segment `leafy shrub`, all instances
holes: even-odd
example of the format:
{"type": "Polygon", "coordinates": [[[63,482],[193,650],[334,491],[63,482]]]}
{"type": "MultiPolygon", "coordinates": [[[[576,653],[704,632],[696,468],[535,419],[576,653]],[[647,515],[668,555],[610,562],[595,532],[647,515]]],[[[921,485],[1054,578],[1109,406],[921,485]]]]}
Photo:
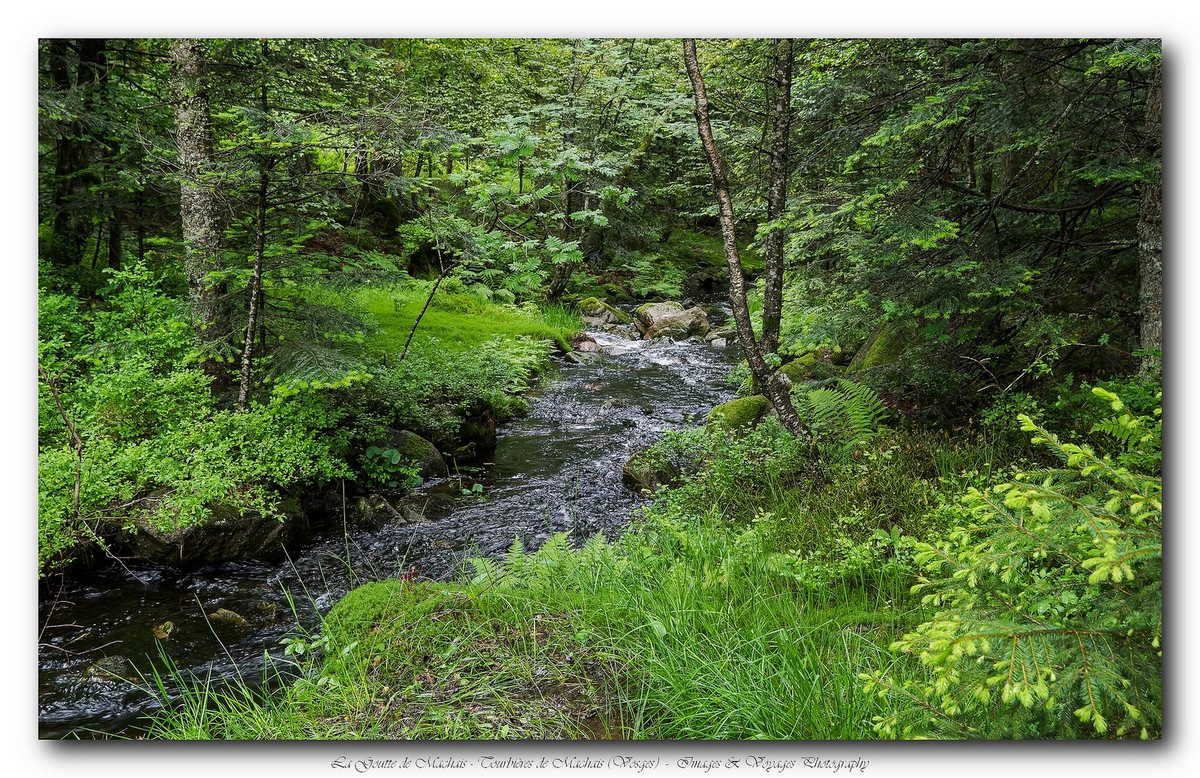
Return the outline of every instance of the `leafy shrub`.
{"type": "Polygon", "coordinates": [[[473,409],[487,408],[498,423],[526,412],[528,402],[517,394],[530,388],[536,375],[548,364],[550,342],[526,337],[495,337],[483,347],[459,352],[428,344],[413,349],[398,366],[373,368],[377,379],[359,391],[358,405],[379,419],[381,426],[398,426],[416,431],[437,443],[444,443],[455,438],[462,423],[462,415],[473,409]]]}
{"type": "Polygon", "coordinates": [[[868,687],[910,702],[898,714],[877,719],[876,730],[886,736],[1055,737],[1112,736],[1158,737],[1161,731],[1162,547],[1162,476],[1131,472],[1122,462],[1139,463],[1154,473],[1161,470],[1161,408],[1144,417],[1132,413],[1116,395],[1096,387],[1092,393],[1108,401],[1114,413],[1093,427],[1118,442],[1124,451],[1116,460],[1085,445],[1065,443],[1027,416],[1021,415],[1022,428],[1064,462],[1065,467],[1019,473],[1010,481],[985,490],[969,488],[957,508],[961,524],[942,542],[917,544],[916,560],[927,574],[913,590],[924,592],[923,602],[939,608],[931,620],[892,645],[895,651],[918,655],[929,671],[928,679],[899,681],[878,675],[867,677],[868,687]]]}
{"type": "Polygon", "coordinates": [[[78,306],[46,294],[39,330],[39,355],[62,399],[63,409],[83,441],[82,459],[78,456],[46,380],[41,381],[39,404],[39,565],[43,573],[55,562],[66,560],[81,541],[100,542],[102,537],[148,511],[164,529],[207,521],[215,505],[241,513],[278,514],[283,491],[348,474],[344,464],[345,435],[335,430],[346,413],[337,409],[328,392],[309,391],[289,396],[277,394],[241,413],[217,408],[207,378],[195,364],[194,343],[183,306],[163,293],[156,278],[141,264],[110,273],[105,305],[81,317],[78,306]],[[76,506],[76,470],[80,481],[76,506]]]}

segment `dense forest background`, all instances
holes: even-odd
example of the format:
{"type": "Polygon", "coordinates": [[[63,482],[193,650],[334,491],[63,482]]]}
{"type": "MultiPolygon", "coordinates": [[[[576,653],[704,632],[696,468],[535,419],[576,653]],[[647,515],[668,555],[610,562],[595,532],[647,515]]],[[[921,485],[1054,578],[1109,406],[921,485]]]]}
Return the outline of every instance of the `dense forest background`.
{"type": "MultiPolygon", "coordinates": [[[[305,350],[289,330],[321,307],[284,289],[303,278],[329,283],[374,272],[434,277],[449,261],[462,284],[510,302],[598,291],[606,281],[637,297],[680,294],[690,258],[662,256],[679,230],[715,233],[716,217],[675,44],[669,41],[230,41],[196,45],[79,39],[43,42],[39,207],[43,286],[88,302],[109,286],[112,273],[142,265],[188,296],[209,349],[203,369],[220,382],[237,383],[243,407],[257,358],[274,360],[267,375],[334,375],[334,322],[305,350]]],[[[899,41],[813,41],[788,54],[787,68],[801,74],[786,103],[775,104],[770,45],[729,41],[708,49],[706,64],[739,222],[737,239],[761,254],[780,254],[789,272],[782,343],[765,348],[798,355],[818,345],[849,353],[870,336],[893,350],[912,344],[899,377],[916,410],[949,414],[974,405],[981,387],[1021,388],[1051,372],[1102,375],[1129,369],[1137,350],[1159,348],[1159,281],[1136,231],[1160,229],[1154,209],[1161,90],[1155,50],[1136,43],[899,41]]]]}
{"type": "MultiPolygon", "coordinates": [[[[365,491],[411,491],[423,481],[419,458],[389,434],[409,430],[464,463],[495,445],[495,426],[524,412],[523,394],[556,355],[571,352],[580,318],[726,288],[746,364],[730,377],[744,396],[694,433],[671,438],[651,456],[682,470],[625,543],[574,551],[559,544],[476,571],[546,601],[614,575],[582,598],[629,605],[653,640],[730,633],[768,655],[781,652],[754,630],[853,601],[873,638],[902,659],[855,655],[840,682],[888,702],[850,713],[865,729],[827,732],[790,709],[725,720],[670,718],[684,691],[639,700],[638,737],[1161,737],[1161,402],[1163,358],[1163,71],[1160,39],[415,39],[180,39],[42,38],[38,44],[38,575],[61,576],[131,554],[154,560],[156,541],[220,523],[288,523],[301,503],[346,480],[365,491]],[[655,609],[671,603],[666,583],[645,600],[633,581],[678,581],[701,614],[743,597],[786,609],[690,626],[655,609]],[[542,563],[567,572],[546,582],[542,563]]],[[[326,634],[353,646],[391,601],[372,589],[345,606],[326,634]]],[[[630,648],[620,637],[610,651],[676,656],[656,673],[699,694],[714,681],[682,680],[689,645],[630,648]]],[[[579,641],[611,640],[593,623],[579,641]]]]}

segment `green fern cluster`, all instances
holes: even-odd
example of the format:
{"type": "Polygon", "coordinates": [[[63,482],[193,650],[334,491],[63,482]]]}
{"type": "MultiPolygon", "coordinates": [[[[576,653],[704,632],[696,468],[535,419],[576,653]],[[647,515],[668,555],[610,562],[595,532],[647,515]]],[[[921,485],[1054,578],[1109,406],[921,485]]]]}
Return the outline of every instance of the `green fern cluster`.
{"type": "Polygon", "coordinates": [[[843,455],[848,454],[877,435],[879,426],[887,417],[889,412],[873,389],[867,385],[839,378],[834,386],[812,389],[797,397],[798,410],[807,421],[817,441],[830,451],[843,455]]]}
{"type": "Polygon", "coordinates": [[[627,564],[619,561],[613,548],[599,532],[578,549],[574,548],[569,538],[570,533],[561,532],[554,534],[534,552],[528,554],[520,537],[515,537],[503,562],[485,558],[469,558],[472,585],[486,585],[488,589],[502,590],[523,589],[538,591],[549,589],[560,589],[568,582],[579,583],[581,577],[576,574],[583,571],[582,579],[594,578],[594,571],[602,569],[615,570],[627,564]]]}
{"type": "MultiPolygon", "coordinates": [[[[908,701],[897,714],[877,719],[876,730],[889,737],[1159,737],[1161,732],[1162,596],[1162,476],[1137,474],[1086,446],[1065,443],[1027,416],[1021,415],[1022,428],[1064,460],[1064,468],[1017,474],[1012,481],[981,491],[971,488],[958,505],[964,522],[941,543],[918,543],[916,559],[926,573],[913,591],[924,593],[923,602],[940,609],[931,620],[892,645],[893,650],[918,655],[929,676],[919,682],[864,675],[868,688],[908,701]]],[[[1093,393],[1109,401],[1116,414],[1095,426],[1126,447],[1125,454],[1152,461],[1156,451],[1161,462],[1161,408],[1152,417],[1137,417],[1112,393],[1096,388],[1093,393]]]]}

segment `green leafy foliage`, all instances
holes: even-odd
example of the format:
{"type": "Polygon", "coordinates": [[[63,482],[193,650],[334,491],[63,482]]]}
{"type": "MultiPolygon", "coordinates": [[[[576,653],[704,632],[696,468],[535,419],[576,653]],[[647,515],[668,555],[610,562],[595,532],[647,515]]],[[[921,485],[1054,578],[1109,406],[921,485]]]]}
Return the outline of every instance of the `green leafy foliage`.
{"type": "MultiPolygon", "coordinates": [[[[939,608],[934,617],[893,645],[894,650],[918,655],[930,674],[924,680],[870,676],[867,686],[895,696],[903,712],[877,720],[876,730],[885,736],[1056,737],[1160,737],[1162,724],[1162,477],[1132,471],[1088,446],[1066,443],[1027,416],[1021,416],[1022,428],[1062,460],[1062,468],[1017,473],[1011,481],[983,490],[969,488],[956,509],[961,522],[941,543],[917,543],[916,560],[925,573],[917,587],[926,604],[939,608]]],[[[1115,394],[1094,390],[1115,412],[1096,426],[1139,460],[1161,458],[1161,411],[1151,416],[1134,416],[1115,394]]]]}
{"type": "Polygon", "coordinates": [[[105,304],[72,321],[60,321],[59,315],[79,312],[71,306],[46,306],[40,353],[62,365],[57,383],[64,411],[83,441],[82,460],[78,459],[58,408],[44,380],[39,401],[39,564],[42,569],[66,559],[80,541],[98,542],[139,515],[147,515],[166,529],[207,521],[216,506],[238,514],[278,515],[283,494],[304,484],[317,483],[348,474],[342,459],[347,436],[335,428],[346,415],[324,394],[310,393],[295,397],[276,396],[241,413],[220,408],[212,396],[209,377],[197,367],[193,339],[181,305],[162,291],[158,278],[139,263],[126,270],[112,272],[105,304]],[[80,475],[78,511],[73,497],[76,467],[80,475]]]}
{"type": "Polygon", "coordinates": [[[383,449],[377,446],[369,446],[364,453],[361,466],[373,486],[381,488],[400,488],[411,490],[421,485],[423,481],[414,463],[405,461],[400,452],[396,448],[383,449]]]}
{"type": "Polygon", "coordinates": [[[1137,244],[1130,237],[1144,183],[1153,180],[1157,141],[1145,127],[1145,98],[1158,56],[1157,41],[1067,40],[866,41],[814,41],[801,50],[797,65],[808,72],[795,83],[795,152],[804,160],[804,181],[783,221],[792,273],[784,317],[785,337],[800,349],[859,341],[881,320],[906,330],[906,355],[889,373],[894,386],[920,387],[928,402],[968,407],[987,395],[980,389],[1027,389],[1062,378],[1068,371],[1106,378],[1129,370],[1137,343],[1137,301],[1126,293],[1138,263],[1137,244]],[[1103,234],[1112,241],[1104,251],[1093,241],[1103,234]]]}

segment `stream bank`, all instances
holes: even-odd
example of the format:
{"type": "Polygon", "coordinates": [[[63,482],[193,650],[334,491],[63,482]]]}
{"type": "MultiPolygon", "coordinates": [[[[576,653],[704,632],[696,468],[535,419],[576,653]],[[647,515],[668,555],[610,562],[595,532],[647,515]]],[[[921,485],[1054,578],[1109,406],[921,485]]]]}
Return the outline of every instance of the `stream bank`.
{"type": "Polygon", "coordinates": [[[232,562],[183,573],[173,568],[140,564],[97,571],[43,593],[38,622],[46,625],[39,640],[39,722],[41,738],[137,733],[137,718],[154,708],[154,700],[129,682],[163,652],[182,670],[205,677],[254,679],[261,676],[264,652],[282,656],[281,641],[299,626],[309,630],[353,585],[405,574],[428,580],[451,580],[469,556],[501,557],[517,538],[530,550],[556,532],[569,532],[579,542],[598,532],[615,538],[644,497],[628,490],[621,482],[621,468],[634,452],[660,439],[666,430],[684,428],[735,393],[724,377],[741,356],[736,347],[715,347],[700,341],[634,340],[632,331],[589,331],[599,350],[581,364],[567,362],[534,394],[528,415],[501,428],[495,454],[480,471],[428,485],[404,503],[410,508],[423,500],[413,522],[385,524],[378,528],[343,526],[336,510],[293,558],[281,565],[252,561],[232,562]]]}

